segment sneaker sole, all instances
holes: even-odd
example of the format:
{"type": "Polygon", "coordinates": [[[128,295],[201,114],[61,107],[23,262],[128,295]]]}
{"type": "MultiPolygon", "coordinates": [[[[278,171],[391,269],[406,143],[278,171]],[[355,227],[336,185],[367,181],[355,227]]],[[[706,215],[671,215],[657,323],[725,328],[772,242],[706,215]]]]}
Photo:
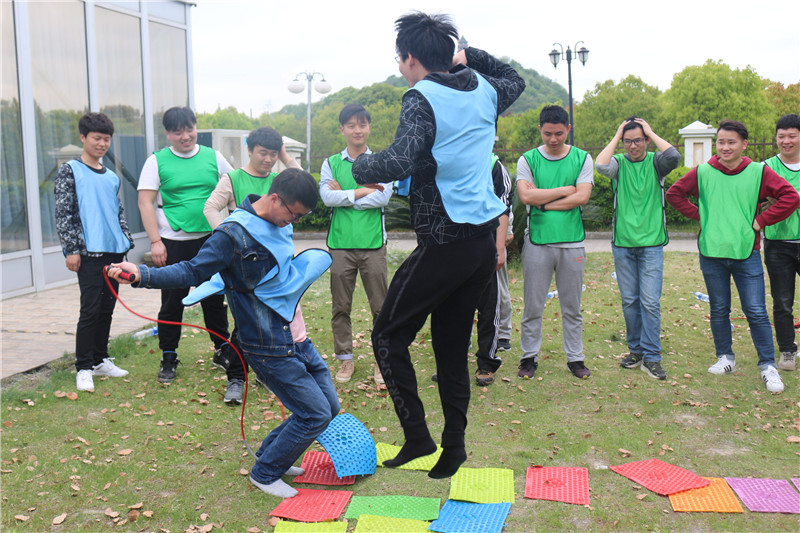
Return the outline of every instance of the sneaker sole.
{"type": "Polygon", "coordinates": [[[241,400],[234,400],[224,399],[224,403],[227,405],[239,405],[241,404],[241,400]]]}
{"type": "Polygon", "coordinates": [[[633,364],[627,365],[620,363],[620,367],[628,369],[634,369],[639,367],[642,366],[642,361],[639,361],[633,364]]]}
{"type": "Polygon", "coordinates": [[[485,386],[494,383],[494,378],[486,379],[477,379],[476,377],[476,384],[479,386],[485,386]]]}
{"type": "Polygon", "coordinates": [[[352,378],[352,376],[345,379],[338,377],[340,376],[335,376],[335,380],[340,383],[344,383],[349,382],[352,378]]]}
{"type": "Polygon", "coordinates": [[[794,365],[781,365],[780,362],[777,366],[779,370],[788,371],[795,371],[796,369],[796,364],[794,365]]]}

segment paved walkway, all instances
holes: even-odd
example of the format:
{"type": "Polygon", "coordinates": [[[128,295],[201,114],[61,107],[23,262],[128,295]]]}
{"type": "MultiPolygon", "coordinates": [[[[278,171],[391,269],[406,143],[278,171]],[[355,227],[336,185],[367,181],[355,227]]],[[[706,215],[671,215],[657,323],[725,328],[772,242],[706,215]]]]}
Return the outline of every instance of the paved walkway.
{"type": "MultiPolygon", "coordinates": [[[[74,353],[75,343],[75,330],[79,314],[79,289],[77,283],[62,287],[0,301],[0,329],[2,336],[0,347],[0,379],[40,367],[62,356],[65,352],[74,353]]],[[[146,316],[155,317],[160,306],[160,291],[134,289],[129,286],[120,286],[120,297],[129,307],[146,316]]],[[[144,329],[150,323],[133,315],[118,303],[115,309],[111,335],[116,336],[144,329]]],[[[602,234],[592,234],[586,242],[586,252],[610,252],[610,236],[602,234]]],[[[412,251],[416,244],[412,234],[391,235],[388,246],[390,250],[412,251]]],[[[325,248],[325,239],[323,234],[313,234],[296,240],[296,252],[311,248],[325,248]]],[[[697,251],[696,242],[691,239],[676,239],[667,246],[666,251],[697,251]]]]}

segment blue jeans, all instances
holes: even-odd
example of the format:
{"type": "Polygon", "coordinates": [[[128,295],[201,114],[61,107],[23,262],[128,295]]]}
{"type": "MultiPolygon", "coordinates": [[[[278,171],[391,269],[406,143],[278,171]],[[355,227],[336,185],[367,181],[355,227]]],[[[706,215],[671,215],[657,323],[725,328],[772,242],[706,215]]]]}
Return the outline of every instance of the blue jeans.
{"type": "Polygon", "coordinates": [[[284,357],[264,356],[248,354],[247,361],[258,376],[292,414],[276,428],[267,435],[256,454],[258,458],[250,474],[253,479],[264,484],[269,484],[279,479],[327,427],[332,418],[338,414],[340,407],[337,394],[327,366],[309,338],[295,345],[292,355],[284,357]]]}
{"type": "Polygon", "coordinates": [[[732,276],[740,298],[742,308],[749,324],[752,339],[759,358],[758,365],[761,370],[775,365],[772,329],[766,309],[765,298],[764,272],[759,251],[753,251],[749,258],[742,260],[719,258],[710,258],[699,255],[701,268],[710,300],[710,325],[714,340],[717,358],[726,355],[734,359],[730,321],[731,298],[730,281],[732,276]]]}
{"type": "Polygon", "coordinates": [[[645,362],[661,362],[661,351],[660,332],[661,326],[660,299],[662,292],[663,266],[663,246],[629,248],[619,247],[612,245],[612,249],[626,327],[628,348],[631,353],[642,354],[645,362]]]}

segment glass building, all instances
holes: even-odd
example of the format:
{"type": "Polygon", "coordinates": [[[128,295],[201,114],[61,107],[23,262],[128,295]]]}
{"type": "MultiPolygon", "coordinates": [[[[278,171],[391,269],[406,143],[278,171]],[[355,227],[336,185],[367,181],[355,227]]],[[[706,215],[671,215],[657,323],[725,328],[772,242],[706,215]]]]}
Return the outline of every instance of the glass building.
{"type": "Polygon", "coordinates": [[[0,279],[3,299],[73,282],[77,276],[66,268],[55,225],[54,179],[61,164],[82,154],[77,122],[86,111],[99,111],[108,115],[116,125],[111,148],[105,159],[106,166],[115,170],[122,182],[120,197],[137,246],[128,257],[137,262],[150,247],[138,211],[136,184],[147,155],[166,144],[160,116],[173,105],[193,105],[190,10],[193,3],[182,1],[84,1],[80,0],[36,1],[3,0],[0,4],[2,79],[0,83],[0,123],[2,130],[0,180],[0,279]]]}

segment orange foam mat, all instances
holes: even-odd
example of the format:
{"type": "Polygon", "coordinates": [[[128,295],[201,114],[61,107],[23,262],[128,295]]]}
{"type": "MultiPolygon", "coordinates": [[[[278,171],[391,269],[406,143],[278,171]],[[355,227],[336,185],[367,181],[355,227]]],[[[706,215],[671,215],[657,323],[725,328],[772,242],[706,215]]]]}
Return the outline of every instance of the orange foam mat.
{"type": "Polygon", "coordinates": [[[723,478],[704,478],[711,482],[711,485],[668,495],[674,511],[679,512],[707,512],[730,513],[744,513],[743,509],[730,486],[723,478]]]}

